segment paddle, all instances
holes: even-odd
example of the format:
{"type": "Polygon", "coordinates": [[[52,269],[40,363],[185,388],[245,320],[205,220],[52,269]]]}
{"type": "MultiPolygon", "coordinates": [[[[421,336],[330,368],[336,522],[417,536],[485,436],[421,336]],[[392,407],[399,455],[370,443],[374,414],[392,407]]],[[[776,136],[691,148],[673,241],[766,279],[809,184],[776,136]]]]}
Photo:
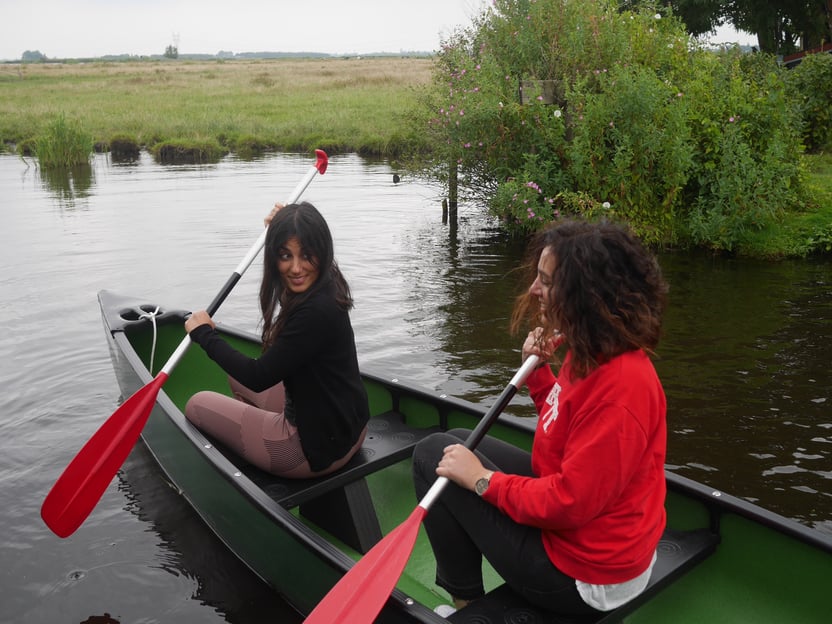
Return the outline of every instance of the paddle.
{"type": "MultiPolygon", "coordinates": [[[[41,515],[47,526],[57,535],[64,538],[72,534],[81,524],[96,505],[135,444],[153,408],[159,391],[190,345],[190,337],[186,336],[153,380],[137,391],[113,413],[79,451],[50,490],[41,508],[41,515]]],[[[264,230],[206,310],[211,316],[215,313],[265,244],[267,229],[264,230]]],[[[286,204],[295,203],[317,173],[324,175],[329,159],[324,151],[316,150],[316,161],[293,191],[286,204]]]]}
{"type": "MultiPolygon", "coordinates": [[[[353,566],[327,594],[304,621],[304,624],[331,624],[337,622],[353,624],[369,624],[373,622],[388,598],[402,573],[414,546],[422,519],[449,481],[446,477],[439,477],[434,483],[407,519],[380,541],[353,566]]],[[[528,357],[497,400],[464,442],[467,448],[474,449],[525,380],[538,363],[538,357],[533,355],[528,357]]]]}

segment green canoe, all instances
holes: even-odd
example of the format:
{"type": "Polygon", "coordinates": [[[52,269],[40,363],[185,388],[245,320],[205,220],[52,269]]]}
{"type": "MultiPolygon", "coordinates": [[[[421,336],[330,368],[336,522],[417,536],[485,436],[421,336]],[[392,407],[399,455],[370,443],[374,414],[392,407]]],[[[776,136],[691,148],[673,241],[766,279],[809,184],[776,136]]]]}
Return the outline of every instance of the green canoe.
{"type": "MultiPolygon", "coordinates": [[[[228,392],[226,375],[197,348],[191,348],[169,377],[142,432],[143,441],[169,479],[209,527],[241,561],[302,614],[308,614],[346,572],[381,537],[404,522],[417,503],[410,474],[410,456],[415,443],[430,432],[453,427],[474,428],[486,411],[481,406],[417,387],[389,375],[363,371],[372,416],[363,450],[340,472],[320,479],[295,481],[276,478],[253,467],[223,449],[187,422],[182,412],[189,397],[200,389],[228,392]]],[[[660,555],[648,590],[635,601],[594,621],[666,624],[817,623],[832,621],[827,591],[832,581],[832,537],[668,471],[668,527],[659,549],[660,555]]],[[[429,543],[421,530],[405,571],[376,621],[380,623],[566,624],[572,621],[534,609],[506,587],[492,570],[486,569],[488,596],[444,620],[432,610],[449,599],[434,585],[434,565],[429,543]]],[[[126,398],[147,384],[183,339],[184,310],[169,309],[154,302],[101,291],[98,296],[113,364],[122,395],[126,398]],[[160,308],[153,320],[142,317],[160,308]],[[147,369],[153,353],[154,373],[147,369]]],[[[534,433],[534,421],[505,415],[488,432],[527,449],[534,433]]],[[[261,348],[257,336],[220,325],[219,330],[239,349],[256,355],[261,348]]]]}

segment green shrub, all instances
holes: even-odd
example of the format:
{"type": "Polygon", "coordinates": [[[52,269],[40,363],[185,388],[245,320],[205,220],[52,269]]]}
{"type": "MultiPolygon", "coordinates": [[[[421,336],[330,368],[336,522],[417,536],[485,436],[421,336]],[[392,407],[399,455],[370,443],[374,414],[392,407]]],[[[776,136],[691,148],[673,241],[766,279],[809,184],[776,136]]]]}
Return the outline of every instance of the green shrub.
{"type": "Polygon", "coordinates": [[[444,182],[451,163],[459,173],[460,195],[483,200],[510,230],[527,232],[560,215],[608,213],[628,222],[650,243],[696,244],[724,250],[741,248],[751,232],[776,226],[786,211],[801,205],[802,191],[799,109],[787,95],[785,72],[770,55],[742,54],[738,48],[717,52],[699,47],[686,33],[684,26],[665,9],[622,10],[612,0],[496,0],[470,26],[447,39],[437,55],[433,89],[422,97],[433,158],[424,169],[444,182]]]}
{"type": "Polygon", "coordinates": [[[795,110],[788,99],[782,73],[772,56],[757,55],[749,69],[749,58],[733,50],[721,54],[705,53],[699,55],[694,79],[689,84],[690,113],[688,122],[693,134],[694,164],[685,193],[685,205],[691,209],[682,223],[692,243],[720,250],[734,250],[752,231],[774,226],[788,209],[799,204],[798,195],[801,184],[799,126],[795,110]]]}
{"type": "Polygon", "coordinates": [[[807,151],[815,153],[832,148],[832,54],[813,54],[805,56],[797,67],[788,73],[788,84],[802,120],[802,137],[807,151]]]}
{"type": "Polygon", "coordinates": [[[89,164],[94,145],[93,137],[76,123],[68,120],[62,113],[47,126],[45,132],[34,140],[34,151],[41,167],[48,168],[71,167],[85,164],[89,164]]]}
{"type": "Polygon", "coordinates": [[[653,71],[637,66],[621,67],[617,66],[602,75],[595,87],[587,88],[584,82],[577,83],[568,96],[573,105],[573,139],[568,147],[569,161],[578,190],[590,193],[600,201],[608,202],[646,241],[656,243],[669,240],[672,235],[674,209],[686,184],[692,162],[692,146],[687,125],[687,103],[685,95],[658,77],[653,71]]]}

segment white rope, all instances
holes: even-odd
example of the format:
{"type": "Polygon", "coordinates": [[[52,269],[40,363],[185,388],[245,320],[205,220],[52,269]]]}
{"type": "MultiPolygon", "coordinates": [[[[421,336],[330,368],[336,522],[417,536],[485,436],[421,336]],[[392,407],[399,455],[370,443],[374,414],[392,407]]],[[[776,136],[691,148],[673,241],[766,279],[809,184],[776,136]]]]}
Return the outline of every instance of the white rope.
{"type": "Polygon", "coordinates": [[[150,319],[153,326],[153,337],[150,360],[149,369],[150,374],[153,375],[153,368],[157,338],[157,332],[156,317],[159,312],[159,306],[156,306],[155,310],[151,312],[146,312],[141,309],[137,310],[140,312],[139,319],[150,319]]]}

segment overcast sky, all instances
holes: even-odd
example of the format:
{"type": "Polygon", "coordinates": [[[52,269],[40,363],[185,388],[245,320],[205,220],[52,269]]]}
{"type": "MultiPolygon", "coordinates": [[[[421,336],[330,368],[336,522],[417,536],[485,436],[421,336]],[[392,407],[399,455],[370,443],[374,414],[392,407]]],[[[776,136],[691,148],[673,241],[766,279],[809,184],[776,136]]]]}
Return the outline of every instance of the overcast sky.
{"type": "Polygon", "coordinates": [[[168,45],[178,43],[179,53],[216,53],[221,50],[234,52],[273,51],[307,51],[333,53],[356,53],[436,50],[442,37],[449,34],[457,27],[470,25],[473,17],[479,14],[485,0],[0,0],[0,16],[3,26],[0,36],[0,60],[17,60],[25,50],[37,50],[51,58],[74,58],[126,53],[136,55],[162,54],[168,45]]]}
{"type": "Polygon", "coordinates": [[[0,36],[0,60],[18,60],[25,50],[39,51],[50,58],[94,57],[111,54],[151,55],[163,54],[168,45],[177,45],[180,53],[254,52],[258,51],[289,52],[321,52],[339,54],[437,50],[441,39],[457,28],[468,26],[489,0],[0,0],[0,16],[3,26],[0,36]]]}

